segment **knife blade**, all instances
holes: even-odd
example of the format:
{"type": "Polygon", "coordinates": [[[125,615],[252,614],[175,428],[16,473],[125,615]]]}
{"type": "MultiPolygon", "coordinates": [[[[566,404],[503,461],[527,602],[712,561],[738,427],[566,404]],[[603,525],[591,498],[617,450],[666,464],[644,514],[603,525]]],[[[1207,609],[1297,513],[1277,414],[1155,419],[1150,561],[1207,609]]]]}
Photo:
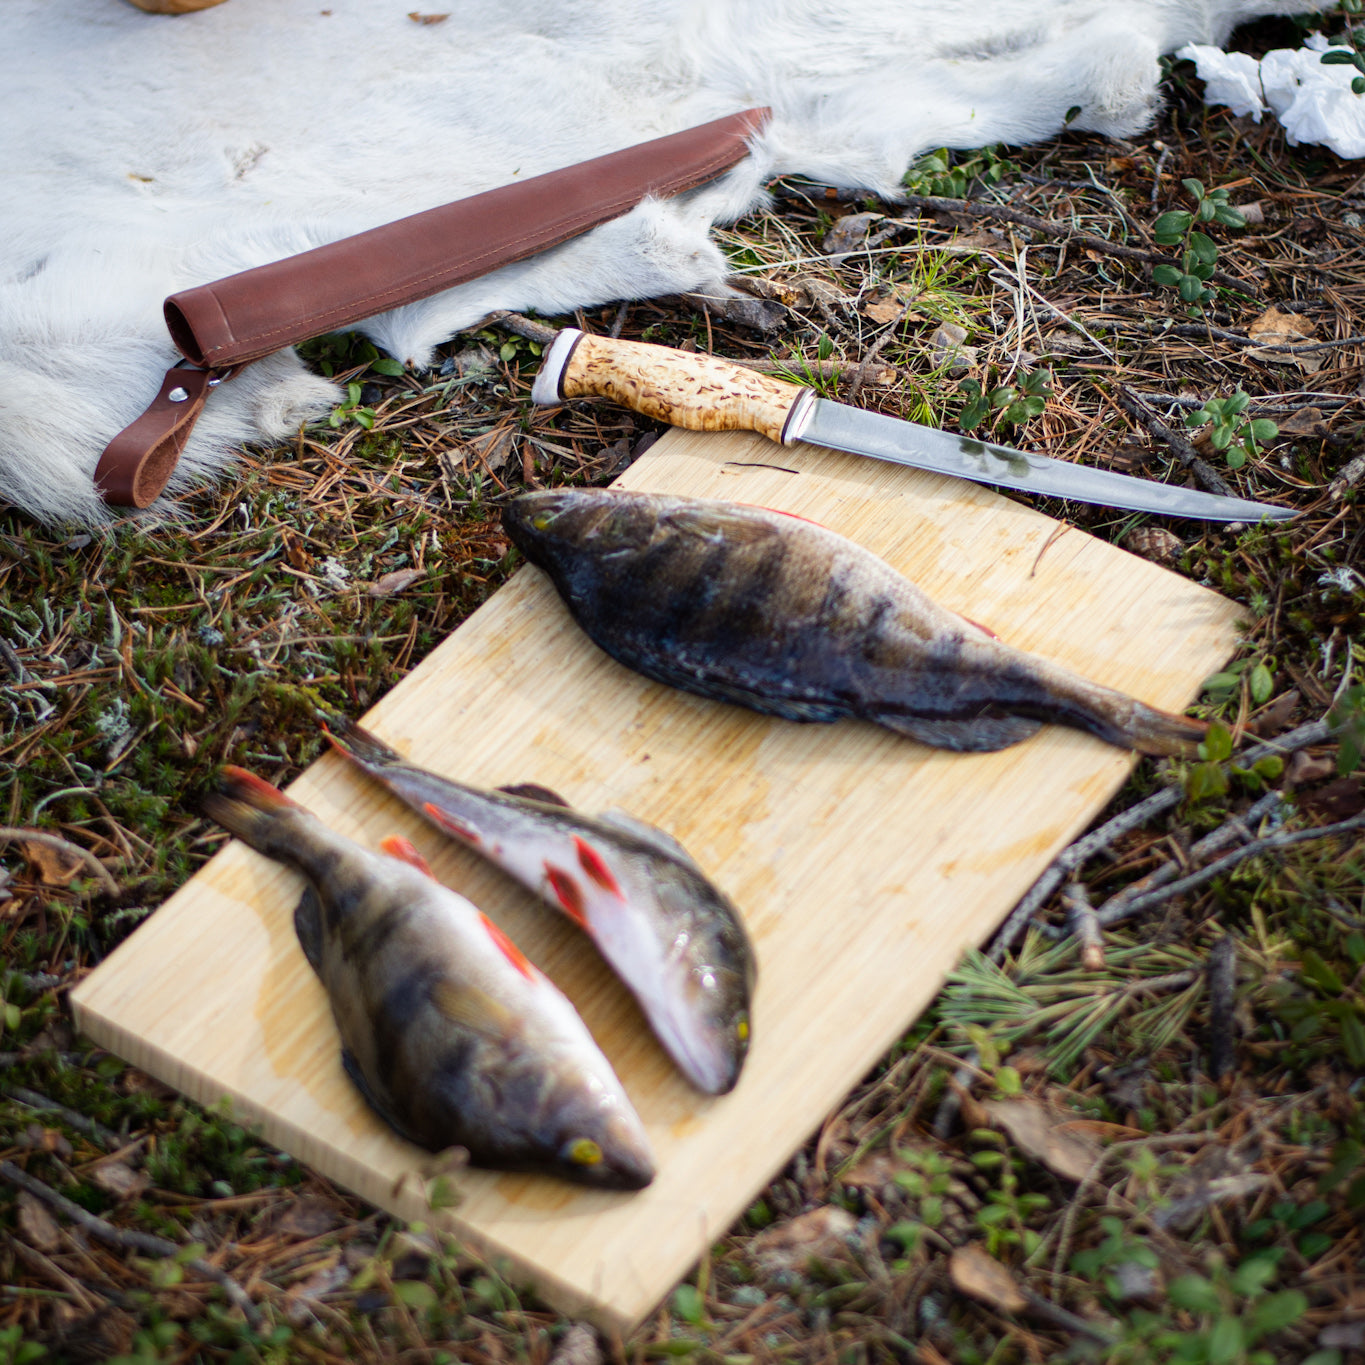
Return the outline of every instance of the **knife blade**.
{"type": "Polygon", "coordinates": [[[1163,484],[1030,453],[897,419],[818,397],[812,389],[764,375],[716,357],[592,335],[567,327],[553,340],[534,382],[531,398],[538,404],[556,405],[573,397],[603,396],[669,424],[695,430],[753,430],[783,445],[803,442],[1005,488],[1132,510],[1221,522],[1285,520],[1298,514],[1292,509],[1163,484]]]}

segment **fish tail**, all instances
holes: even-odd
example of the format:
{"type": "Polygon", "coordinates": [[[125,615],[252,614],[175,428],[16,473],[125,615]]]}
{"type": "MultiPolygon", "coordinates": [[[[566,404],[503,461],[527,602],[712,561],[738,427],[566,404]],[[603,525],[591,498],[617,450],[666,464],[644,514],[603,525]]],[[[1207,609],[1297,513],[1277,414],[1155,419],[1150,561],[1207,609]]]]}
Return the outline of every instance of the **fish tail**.
{"type": "Polygon", "coordinates": [[[203,797],[202,807],[210,817],[255,850],[269,856],[279,857],[287,837],[284,831],[295,823],[290,817],[297,813],[304,813],[305,809],[267,781],[239,767],[228,765],[221,771],[218,790],[203,797]]]}
{"type": "Polygon", "coordinates": [[[1125,732],[1126,741],[1141,753],[1149,755],[1192,758],[1196,756],[1197,747],[1204,739],[1209,727],[1206,721],[1170,712],[1138,702],[1133,702],[1130,723],[1125,732]]]}
{"type": "Polygon", "coordinates": [[[329,716],[323,723],[324,736],[336,751],[361,766],[384,767],[402,761],[400,755],[372,734],[344,716],[329,716]]]}

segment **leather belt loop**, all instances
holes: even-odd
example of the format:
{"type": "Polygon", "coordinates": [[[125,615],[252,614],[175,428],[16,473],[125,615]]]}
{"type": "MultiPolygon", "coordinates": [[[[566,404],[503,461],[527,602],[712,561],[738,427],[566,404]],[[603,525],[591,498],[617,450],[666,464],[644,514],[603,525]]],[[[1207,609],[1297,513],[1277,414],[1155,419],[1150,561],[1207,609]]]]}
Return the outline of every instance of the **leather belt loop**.
{"type": "Polygon", "coordinates": [[[93,478],[106,503],[115,506],[145,508],[161,494],[174,469],[211,390],[236,372],[241,366],[224,371],[199,369],[182,361],[167,372],[157,396],[141,416],[115,436],[104,449],[93,478]]]}

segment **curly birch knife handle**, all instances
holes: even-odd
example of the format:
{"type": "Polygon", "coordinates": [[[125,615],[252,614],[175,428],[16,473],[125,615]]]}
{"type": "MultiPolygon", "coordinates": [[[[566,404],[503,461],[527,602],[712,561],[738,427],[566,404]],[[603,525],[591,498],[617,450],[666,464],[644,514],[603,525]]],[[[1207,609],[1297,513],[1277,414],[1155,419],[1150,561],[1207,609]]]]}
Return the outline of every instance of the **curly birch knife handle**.
{"type": "Polygon", "coordinates": [[[753,430],[778,443],[795,444],[816,397],[811,390],[757,373],[714,357],[652,345],[593,336],[571,328],[561,331],[548,352],[531,390],[534,402],[553,405],[572,397],[603,396],[655,419],[693,430],[753,430]]]}

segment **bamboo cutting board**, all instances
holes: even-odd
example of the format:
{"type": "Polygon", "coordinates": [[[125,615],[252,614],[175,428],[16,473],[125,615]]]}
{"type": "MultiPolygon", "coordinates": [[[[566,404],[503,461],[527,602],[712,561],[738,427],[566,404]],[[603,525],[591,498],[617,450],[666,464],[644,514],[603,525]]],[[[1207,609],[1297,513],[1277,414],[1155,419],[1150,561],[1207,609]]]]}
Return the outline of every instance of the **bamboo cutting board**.
{"type": "MultiPolygon", "coordinates": [[[[590,812],[618,806],[675,834],[743,912],[760,959],[752,1048],[738,1089],[721,1099],[698,1096],[671,1068],[626,991],[608,976],[584,935],[438,834],[332,754],[317,761],[289,791],[326,821],[372,846],[391,832],[410,836],[441,878],[478,902],[571,997],[615,1066],[649,1130],[660,1168],[653,1186],[637,1195],[590,1192],[543,1177],[461,1171],[456,1209],[431,1212],[428,1155],[392,1136],[344,1078],[328,1004],[295,939],[291,921],[300,878],[235,843],[225,848],[72,993],[77,1023],[94,1040],[205,1104],[227,1097],[269,1140],[399,1217],[445,1226],[482,1254],[505,1258],[553,1304],[626,1333],[655,1306],[923,1009],[964,950],[984,941],[1053,856],[1088,824],[1130,771],[1130,755],[1057,726],[1002,754],[962,755],[930,750],[869,724],[795,725],[672,691],[628,672],[589,644],[539,571],[525,567],[362,720],[412,760],[474,785],[541,782],[590,812]]],[[[1015,643],[1166,708],[1181,709],[1235,648],[1237,608],[1214,593],[977,486],[809,447],[782,450],[753,435],[669,433],[619,481],[621,486],[759,503],[811,517],[877,551],[938,599],[1015,643]]]]}

